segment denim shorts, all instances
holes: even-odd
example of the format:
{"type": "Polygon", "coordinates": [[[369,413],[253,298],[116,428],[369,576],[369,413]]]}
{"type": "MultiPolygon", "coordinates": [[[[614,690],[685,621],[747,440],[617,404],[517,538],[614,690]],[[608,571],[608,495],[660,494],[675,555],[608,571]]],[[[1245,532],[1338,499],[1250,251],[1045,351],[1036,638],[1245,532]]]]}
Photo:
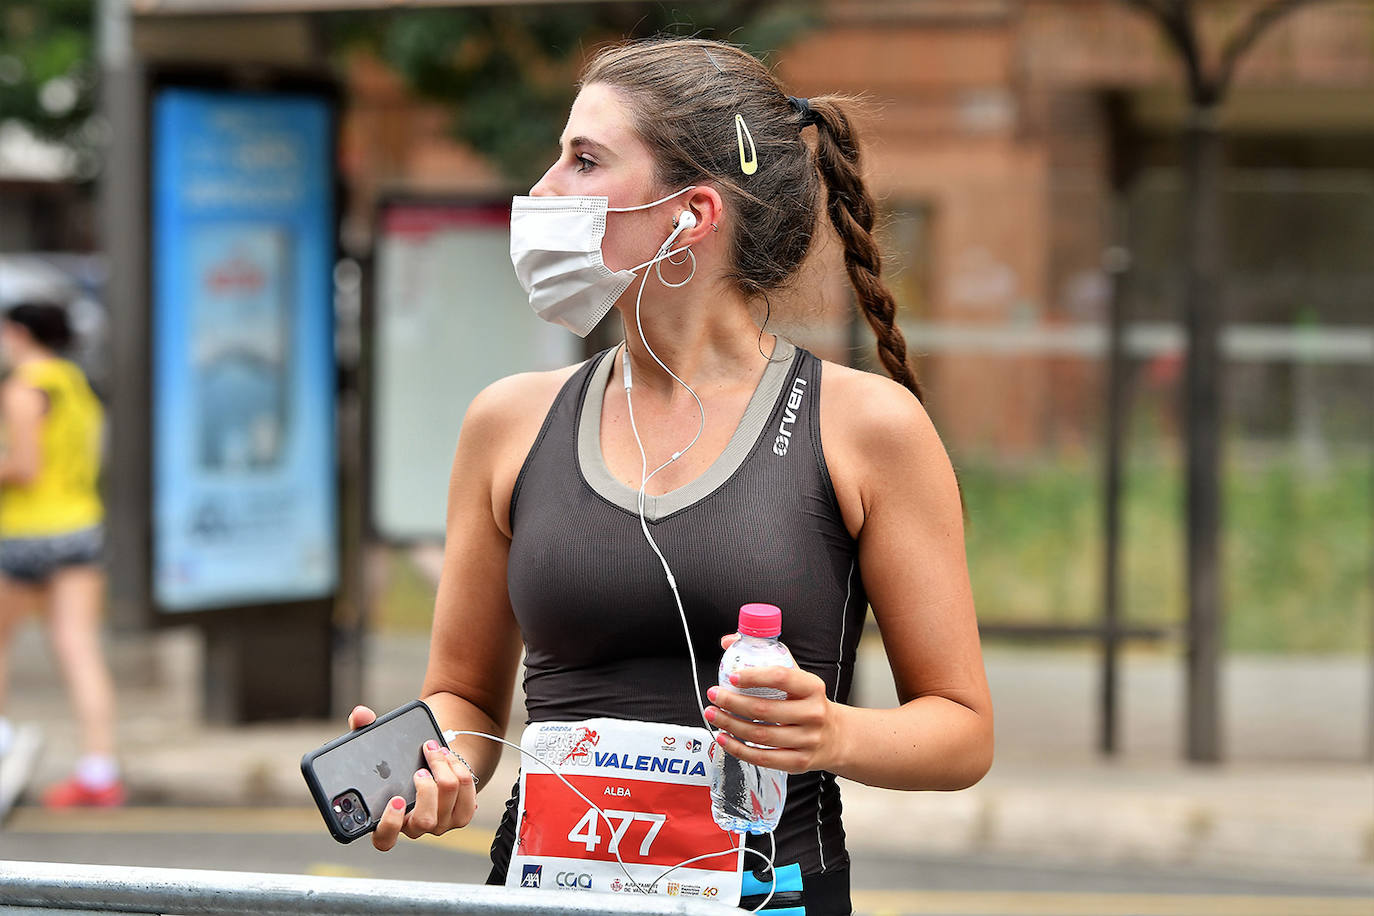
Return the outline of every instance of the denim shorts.
{"type": "Polygon", "coordinates": [[[99,525],[61,535],[26,538],[0,538],[0,573],[13,580],[30,585],[44,585],[55,572],[64,567],[95,564],[99,562],[103,546],[103,527],[99,525]]]}

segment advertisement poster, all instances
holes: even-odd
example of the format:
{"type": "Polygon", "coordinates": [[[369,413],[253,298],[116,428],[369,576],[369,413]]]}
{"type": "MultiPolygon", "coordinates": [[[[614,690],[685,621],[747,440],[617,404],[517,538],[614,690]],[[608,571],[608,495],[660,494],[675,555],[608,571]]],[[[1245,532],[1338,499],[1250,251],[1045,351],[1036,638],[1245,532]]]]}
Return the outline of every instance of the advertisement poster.
{"type": "Polygon", "coordinates": [[[509,374],[567,366],[581,359],[583,342],[570,332],[536,318],[510,264],[509,203],[393,200],[381,206],[377,228],[373,342],[371,468],[371,520],[374,530],[385,539],[404,542],[443,539],[450,469],[462,419],[470,402],[484,387],[509,374]]]}
{"type": "Polygon", "coordinates": [[[337,575],[337,501],[331,269],[333,264],[332,115],[328,101],[315,97],[164,88],[153,99],[153,193],[153,584],[155,603],[166,612],[322,598],[334,592],[337,575]]]}

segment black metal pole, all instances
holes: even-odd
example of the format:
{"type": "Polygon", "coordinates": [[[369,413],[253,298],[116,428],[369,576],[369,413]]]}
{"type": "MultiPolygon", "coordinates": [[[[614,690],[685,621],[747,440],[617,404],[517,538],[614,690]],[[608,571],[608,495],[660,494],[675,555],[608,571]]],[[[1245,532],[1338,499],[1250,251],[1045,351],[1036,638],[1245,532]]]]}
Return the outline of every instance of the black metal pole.
{"type": "Polygon", "coordinates": [[[1184,316],[1188,344],[1184,396],[1186,436],[1186,465],[1188,641],[1187,675],[1188,695],[1186,755],[1193,762],[1215,762],[1221,760],[1219,657],[1222,625],[1220,551],[1221,505],[1220,483],[1221,411],[1223,368],[1220,350],[1221,313],[1223,306],[1224,239],[1221,209],[1222,148],[1218,105],[1194,101],[1185,138],[1185,199],[1184,262],[1186,266],[1184,316]]]}
{"type": "MultiPolygon", "coordinates": [[[[1099,748],[1104,755],[1114,755],[1118,749],[1118,656],[1121,640],[1119,599],[1120,511],[1126,403],[1125,288],[1130,259],[1128,250],[1118,244],[1106,250],[1103,256],[1103,269],[1111,279],[1107,349],[1106,441],[1104,475],[1104,539],[1102,663],[1099,748]]],[[[1115,213],[1114,223],[1122,222],[1121,214],[1115,213]]],[[[1115,237],[1122,239],[1122,233],[1118,230],[1115,237]]]]}

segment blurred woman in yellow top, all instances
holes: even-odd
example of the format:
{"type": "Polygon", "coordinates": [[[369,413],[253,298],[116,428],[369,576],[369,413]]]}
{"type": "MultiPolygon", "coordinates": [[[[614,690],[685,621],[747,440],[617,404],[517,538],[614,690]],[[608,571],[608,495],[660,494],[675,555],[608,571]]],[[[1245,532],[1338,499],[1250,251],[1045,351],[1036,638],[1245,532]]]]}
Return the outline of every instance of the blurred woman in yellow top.
{"type": "MultiPolygon", "coordinates": [[[[103,410],[80,367],[58,355],[72,340],[64,308],[47,303],[24,303],[9,309],[0,323],[0,353],[9,372],[0,388],[0,416],[3,420],[3,439],[0,445],[0,713],[4,704],[5,658],[16,625],[30,610],[42,611],[78,717],[85,750],[71,778],[51,786],[43,797],[47,806],[118,805],[125,797],[113,751],[114,689],[99,638],[105,579],[99,563],[103,540],[103,509],[98,490],[103,410]]],[[[14,729],[0,716],[0,744],[14,729]]]]}

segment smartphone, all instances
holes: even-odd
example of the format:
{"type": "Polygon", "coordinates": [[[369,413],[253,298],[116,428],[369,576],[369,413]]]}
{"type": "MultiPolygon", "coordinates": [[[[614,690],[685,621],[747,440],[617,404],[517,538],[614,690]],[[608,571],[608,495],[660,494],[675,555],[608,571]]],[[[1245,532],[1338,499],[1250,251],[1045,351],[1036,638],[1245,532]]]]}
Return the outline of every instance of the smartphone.
{"type": "Polygon", "coordinates": [[[304,755],[301,761],[302,774],[332,836],[341,843],[349,843],[374,829],[391,799],[399,795],[406,800],[408,813],[417,800],[413,774],[427,764],[422,746],[431,739],[443,744],[441,731],[429,707],[423,701],[417,700],[381,716],[372,723],[343,735],[304,755]]]}

